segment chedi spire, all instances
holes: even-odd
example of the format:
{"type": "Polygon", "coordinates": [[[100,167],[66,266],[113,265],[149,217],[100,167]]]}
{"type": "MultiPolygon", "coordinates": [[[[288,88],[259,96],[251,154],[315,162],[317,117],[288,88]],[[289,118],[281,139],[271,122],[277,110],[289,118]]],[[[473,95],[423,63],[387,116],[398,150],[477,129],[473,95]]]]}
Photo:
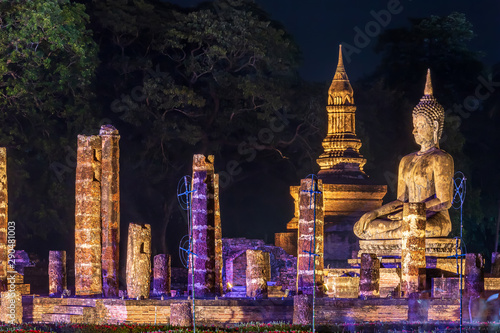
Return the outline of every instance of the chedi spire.
{"type": "Polygon", "coordinates": [[[356,107],[354,103],[353,90],[346,73],[342,57],[342,48],[339,44],[339,56],[337,68],[328,92],[328,103],[326,108],[328,116],[328,130],[327,135],[323,141],[324,153],[316,160],[321,169],[318,175],[321,178],[332,178],[332,182],[341,181],[344,179],[366,179],[367,177],[363,170],[363,166],[367,162],[359,152],[361,145],[361,141],[357,138],[355,128],[355,115],[356,107]]]}

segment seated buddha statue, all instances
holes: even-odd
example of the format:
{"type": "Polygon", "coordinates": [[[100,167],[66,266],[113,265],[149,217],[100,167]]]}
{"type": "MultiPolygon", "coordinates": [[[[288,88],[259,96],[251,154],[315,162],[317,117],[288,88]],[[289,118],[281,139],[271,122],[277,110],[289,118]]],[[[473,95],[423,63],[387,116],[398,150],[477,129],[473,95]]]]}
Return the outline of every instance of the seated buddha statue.
{"type": "Polygon", "coordinates": [[[413,124],[413,133],[415,141],[420,146],[420,150],[403,157],[399,165],[397,195],[397,199],[363,215],[354,225],[354,234],[361,239],[396,239],[401,238],[402,215],[403,203],[425,203],[427,221],[425,232],[425,237],[445,237],[451,232],[451,222],[448,210],[451,206],[453,198],[453,183],[454,165],[453,158],[447,153],[439,148],[439,140],[442,134],[444,119],[444,108],[434,99],[429,69],[428,69],[424,95],[412,112],[413,124]]]}

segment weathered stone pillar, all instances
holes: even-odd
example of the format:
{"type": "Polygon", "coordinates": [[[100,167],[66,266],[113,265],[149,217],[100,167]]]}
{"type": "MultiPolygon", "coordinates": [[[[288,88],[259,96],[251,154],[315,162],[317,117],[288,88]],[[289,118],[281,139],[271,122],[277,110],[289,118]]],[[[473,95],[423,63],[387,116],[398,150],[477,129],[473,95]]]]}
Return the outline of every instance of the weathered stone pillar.
{"type": "Polygon", "coordinates": [[[192,326],[192,317],[191,302],[181,302],[179,303],[172,303],[170,306],[170,325],[175,326],[182,326],[180,327],[192,326]]]}
{"type": "Polygon", "coordinates": [[[219,175],[214,173],[214,200],[215,236],[215,294],[222,297],[223,291],[223,287],[222,274],[223,264],[222,241],[222,237],[221,220],[220,209],[219,186],[219,175]]]}
{"type": "Polygon", "coordinates": [[[304,325],[308,325],[312,323],[312,295],[301,294],[303,295],[295,295],[293,299],[294,300],[293,323],[294,324],[304,325]]]}
{"type": "Polygon", "coordinates": [[[151,270],[151,228],[149,224],[140,224],[130,223],[128,231],[127,256],[126,276],[127,288],[127,293],[129,298],[149,298],[151,270]]]}
{"type": "Polygon", "coordinates": [[[49,296],[60,296],[67,287],[66,261],[66,251],[49,251],[49,264],[48,268],[49,282],[49,296]]]}
{"type": "Polygon", "coordinates": [[[322,293],[323,277],[321,273],[324,267],[323,254],[324,256],[323,238],[324,230],[323,187],[322,180],[307,178],[309,179],[302,179],[299,194],[299,205],[300,209],[299,214],[298,239],[297,278],[297,293],[312,294],[315,284],[317,295],[322,293]],[[313,260],[316,260],[316,281],[313,281],[313,260]],[[315,252],[314,256],[305,252],[315,252]]]}
{"type": "Polygon", "coordinates": [[[7,155],[5,147],[0,147],[0,290],[4,289],[6,285],[7,274],[8,268],[7,269],[8,262],[7,239],[8,215],[8,193],[7,170],[7,155]]]}
{"type": "Polygon", "coordinates": [[[425,203],[404,203],[403,208],[402,233],[401,267],[402,275],[402,280],[401,284],[404,297],[409,297],[411,294],[420,292],[425,286],[425,270],[426,266],[425,251],[425,239],[426,217],[425,203]]]}
{"type": "Polygon", "coordinates": [[[247,297],[266,298],[268,297],[268,289],[267,282],[271,279],[270,266],[270,260],[269,253],[259,250],[246,250],[246,257],[247,261],[246,272],[246,293],[247,297]]]}
{"type": "Polygon", "coordinates": [[[102,295],[101,255],[101,139],[99,136],[88,136],[78,135],[78,142],[75,193],[75,294],[85,296],[102,295]]]}
{"type": "MultiPolygon", "coordinates": [[[[216,224],[215,211],[214,160],[213,154],[206,157],[197,153],[193,158],[192,194],[191,211],[193,231],[193,251],[196,255],[194,258],[194,273],[195,297],[201,297],[214,296],[216,291],[216,266],[215,262],[216,248],[216,241],[215,226],[216,224]]],[[[188,288],[192,289],[191,274],[189,274],[188,281],[188,288]]],[[[188,268],[191,270],[191,263],[188,268]]]]}
{"type": "Polygon", "coordinates": [[[481,254],[473,253],[467,253],[465,261],[465,270],[464,274],[465,278],[464,287],[464,296],[469,298],[470,297],[480,297],[484,290],[484,263],[483,258],[481,254]]]}
{"type": "Polygon", "coordinates": [[[500,277],[500,253],[498,252],[493,252],[492,254],[491,269],[491,273],[492,277],[500,277]]]}
{"type": "Polygon", "coordinates": [[[21,292],[17,291],[8,291],[4,292],[1,292],[0,320],[1,321],[11,324],[18,324],[22,323],[23,309],[21,292]]]}
{"type": "Polygon", "coordinates": [[[101,210],[102,232],[102,273],[103,293],[105,297],[117,297],[119,289],[119,254],[120,226],[120,198],[119,175],[119,141],[120,137],[117,129],[110,125],[102,125],[100,131],[100,136],[102,140],[102,157],[101,166],[102,170],[101,183],[101,210]]]}
{"type": "Polygon", "coordinates": [[[359,282],[359,293],[361,297],[369,298],[380,297],[380,290],[379,286],[380,278],[380,261],[375,254],[367,253],[363,253],[361,256],[360,279],[359,282]]]}
{"type": "Polygon", "coordinates": [[[164,254],[159,254],[154,257],[154,264],[153,287],[153,295],[156,296],[166,295],[170,293],[171,279],[171,256],[164,254]]]}

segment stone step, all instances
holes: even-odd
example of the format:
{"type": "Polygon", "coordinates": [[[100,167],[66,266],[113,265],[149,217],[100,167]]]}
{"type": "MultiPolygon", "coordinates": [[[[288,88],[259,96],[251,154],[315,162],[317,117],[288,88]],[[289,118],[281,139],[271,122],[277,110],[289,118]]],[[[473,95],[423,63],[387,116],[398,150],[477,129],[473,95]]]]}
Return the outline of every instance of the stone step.
{"type": "Polygon", "coordinates": [[[227,293],[226,292],[225,297],[230,298],[242,298],[246,297],[246,291],[244,292],[236,292],[232,291],[232,292],[227,293]]]}
{"type": "Polygon", "coordinates": [[[92,308],[91,306],[87,306],[67,305],[58,305],[54,307],[53,312],[53,313],[58,314],[83,315],[84,315],[84,310],[92,308]]]}
{"type": "Polygon", "coordinates": [[[45,323],[82,323],[83,316],[81,315],[70,314],[54,313],[44,313],[43,315],[42,313],[41,321],[45,323]]]}

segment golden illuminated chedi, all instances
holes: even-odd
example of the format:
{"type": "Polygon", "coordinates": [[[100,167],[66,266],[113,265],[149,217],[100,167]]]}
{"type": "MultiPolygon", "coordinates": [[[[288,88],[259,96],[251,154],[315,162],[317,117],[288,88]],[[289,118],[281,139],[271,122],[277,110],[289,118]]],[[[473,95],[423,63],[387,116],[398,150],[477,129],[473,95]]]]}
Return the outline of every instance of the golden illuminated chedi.
{"type": "Polygon", "coordinates": [[[399,166],[397,199],[379,208],[364,214],[354,226],[354,233],[361,239],[392,239],[401,238],[401,227],[403,203],[424,203],[427,217],[425,232],[425,237],[446,237],[451,230],[451,222],[448,211],[452,204],[453,186],[452,180],[454,168],[453,158],[447,153],[439,148],[439,140],[442,134],[444,119],[444,108],[434,99],[430,75],[428,70],[424,95],[413,111],[413,133],[416,143],[421,146],[420,150],[402,158],[399,166]]]}
{"type": "Polygon", "coordinates": [[[321,169],[319,174],[321,179],[325,173],[329,175],[345,178],[356,178],[363,179],[367,177],[363,171],[363,167],[366,161],[359,152],[361,145],[361,141],[357,138],[355,130],[355,115],[356,107],[354,103],[353,91],[345,70],[342,57],[342,49],[340,44],[339,51],[339,58],[337,68],[328,93],[328,103],[326,108],[328,117],[328,130],[327,135],[323,141],[324,153],[316,160],[321,169]]]}

